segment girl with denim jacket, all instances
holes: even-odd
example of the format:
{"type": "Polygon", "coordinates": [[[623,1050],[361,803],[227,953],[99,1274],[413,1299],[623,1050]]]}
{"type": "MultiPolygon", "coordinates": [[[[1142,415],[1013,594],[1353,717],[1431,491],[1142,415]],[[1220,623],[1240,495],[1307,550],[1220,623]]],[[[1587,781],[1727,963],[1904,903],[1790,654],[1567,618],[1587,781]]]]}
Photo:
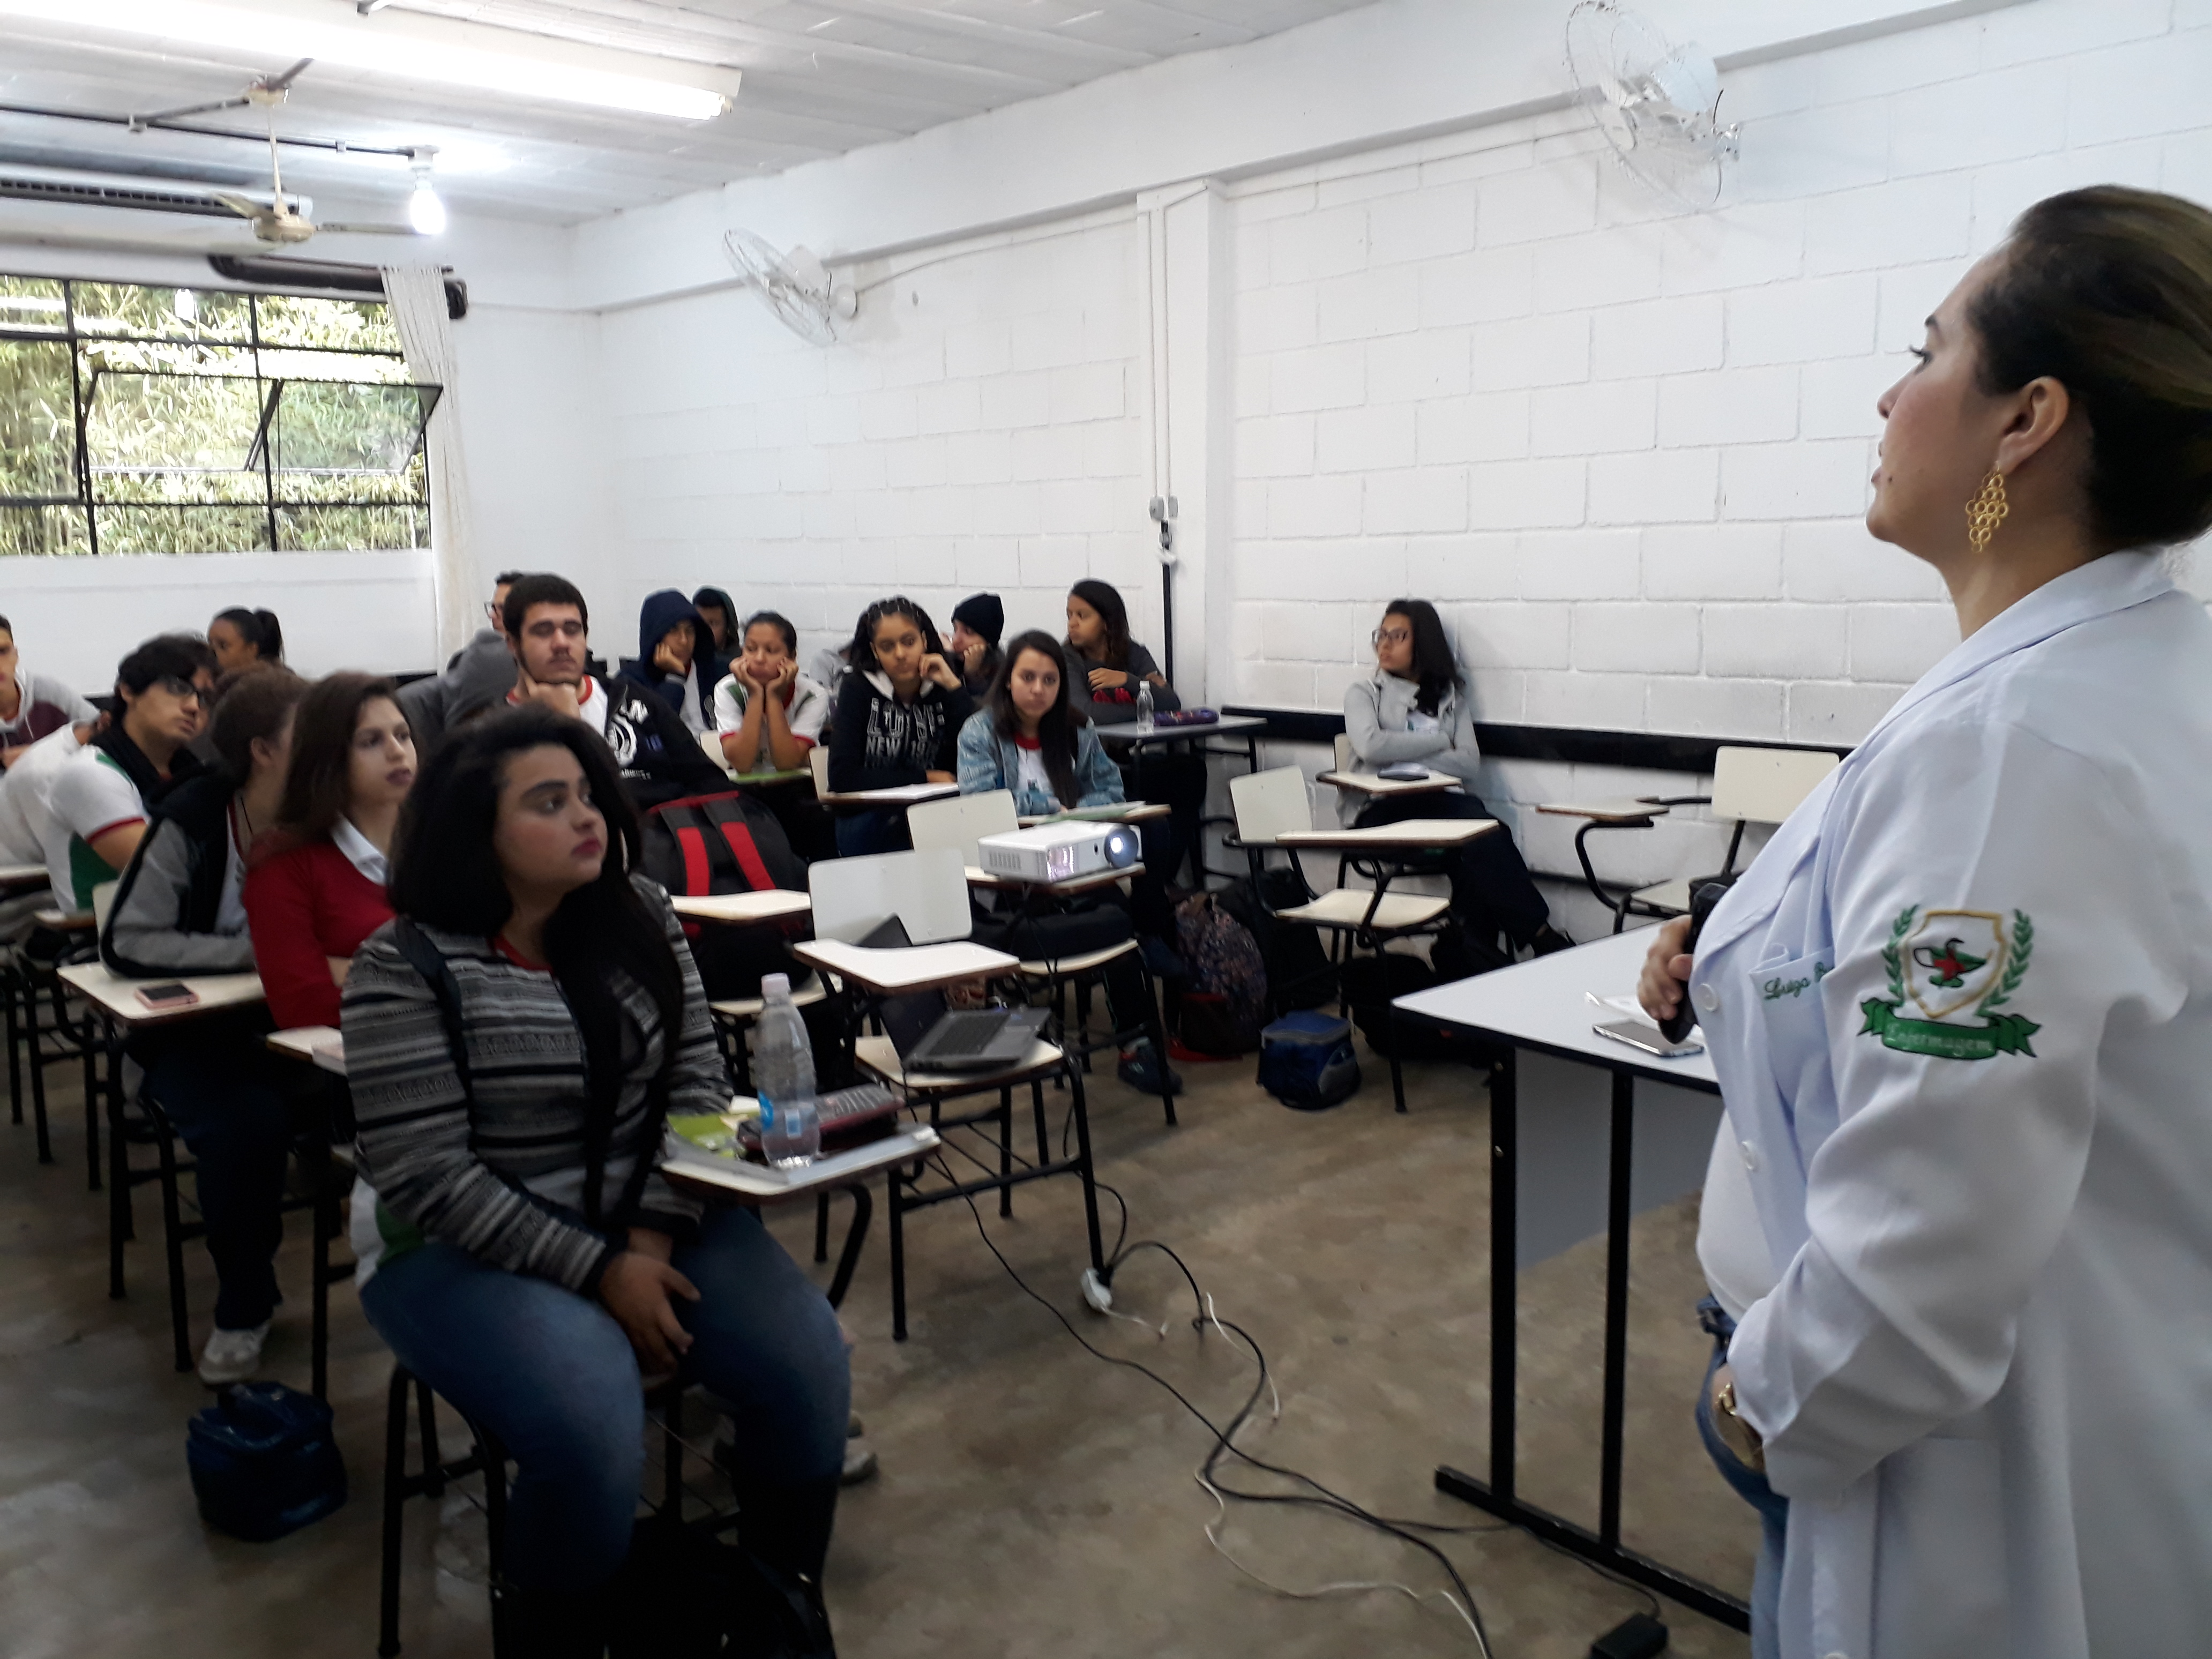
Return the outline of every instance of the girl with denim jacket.
{"type": "MultiPolygon", "coordinates": [[[[1012,640],[984,706],[963,724],[958,738],[958,782],[963,795],[1008,790],[1020,816],[1042,816],[1079,807],[1118,804],[1125,799],[1119,770],[1103,752],[1093,725],[1072,707],[1060,647],[1048,635],[1033,629],[1012,640]]],[[[973,938],[1030,960],[1071,957],[1120,944],[1134,937],[1129,914],[1116,902],[1101,898],[1084,908],[1038,915],[1027,905],[1018,912],[980,916],[973,938]]],[[[1139,1091],[1170,1096],[1182,1086],[1160,1053],[1158,1015],[1134,951],[1105,963],[1104,980],[1110,1018],[1117,1033],[1145,1032],[1121,1051],[1118,1076],[1139,1091]]]]}

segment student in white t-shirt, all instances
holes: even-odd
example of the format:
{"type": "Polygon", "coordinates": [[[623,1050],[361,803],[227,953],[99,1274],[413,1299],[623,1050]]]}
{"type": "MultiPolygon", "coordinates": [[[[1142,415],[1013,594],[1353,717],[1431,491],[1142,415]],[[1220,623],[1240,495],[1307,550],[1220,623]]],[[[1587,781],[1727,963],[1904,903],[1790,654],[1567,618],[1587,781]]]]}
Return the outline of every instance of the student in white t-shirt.
{"type": "Polygon", "coordinates": [[[120,718],[91,738],[57,774],[52,794],[45,851],[55,902],[68,910],[90,909],[93,888],[117,878],[129,864],[144,833],[148,809],[176,783],[204,769],[187,746],[199,732],[216,673],[213,652],[192,635],[170,635],[148,640],[118,665],[116,692],[124,705],[120,718]]]}
{"type": "MultiPolygon", "coordinates": [[[[764,610],[747,618],[739,635],[740,653],[713,695],[714,714],[726,763],[741,777],[807,768],[811,750],[821,744],[832,697],[825,685],[798,668],[796,629],[786,617],[764,610]]],[[[796,853],[808,861],[836,855],[834,825],[826,810],[815,800],[811,781],[795,781],[747,787],[773,811],[796,853]]]]}
{"type": "Polygon", "coordinates": [[[777,612],[763,611],[749,617],[743,628],[741,653],[714,693],[714,711],[726,764],[737,774],[791,770],[808,765],[808,751],[817,744],[829,708],[828,689],[799,669],[796,629],[777,612]]]}

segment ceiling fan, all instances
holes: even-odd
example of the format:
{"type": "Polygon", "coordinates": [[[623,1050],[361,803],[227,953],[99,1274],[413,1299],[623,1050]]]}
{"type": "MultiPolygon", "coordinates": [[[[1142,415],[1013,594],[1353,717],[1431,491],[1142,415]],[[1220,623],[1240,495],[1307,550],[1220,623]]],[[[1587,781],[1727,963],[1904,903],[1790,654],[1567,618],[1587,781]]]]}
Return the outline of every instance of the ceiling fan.
{"type": "MultiPolygon", "coordinates": [[[[275,129],[275,110],[287,100],[292,84],[315,60],[304,58],[280,74],[260,78],[231,98],[131,118],[130,130],[138,132],[189,116],[250,106],[263,109],[268,122],[272,201],[264,204],[233,192],[214,191],[211,198],[248,222],[257,240],[282,246],[307,243],[319,232],[413,237],[430,233],[419,224],[316,223],[294,209],[283,185],[279,149],[275,129]]],[[[434,149],[426,146],[409,152],[416,167],[417,198],[428,193],[428,168],[434,149]]]]}

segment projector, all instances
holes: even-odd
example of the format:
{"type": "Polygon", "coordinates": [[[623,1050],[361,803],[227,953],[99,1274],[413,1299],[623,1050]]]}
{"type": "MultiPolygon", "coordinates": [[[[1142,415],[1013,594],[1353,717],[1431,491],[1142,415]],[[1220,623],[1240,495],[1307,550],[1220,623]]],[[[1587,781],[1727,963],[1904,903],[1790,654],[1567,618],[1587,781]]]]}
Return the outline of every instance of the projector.
{"type": "Polygon", "coordinates": [[[1089,873],[1126,868],[1138,861],[1139,843],[1136,833],[1127,825],[1076,821],[1058,823],[981,838],[978,844],[981,868],[989,875],[1024,881],[1044,883],[1063,882],[1089,873]]]}

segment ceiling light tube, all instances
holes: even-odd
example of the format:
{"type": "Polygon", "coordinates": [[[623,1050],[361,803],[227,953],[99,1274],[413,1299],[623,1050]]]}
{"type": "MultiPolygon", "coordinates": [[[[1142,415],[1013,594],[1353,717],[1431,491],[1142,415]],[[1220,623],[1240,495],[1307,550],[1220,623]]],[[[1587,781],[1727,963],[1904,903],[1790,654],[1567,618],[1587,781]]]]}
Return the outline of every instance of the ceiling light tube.
{"type": "Polygon", "coordinates": [[[245,54],[249,59],[305,58],[412,82],[459,85],[535,100],[552,100],[696,121],[711,118],[727,109],[737,72],[700,64],[690,82],[655,73],[669,60],[608,51],[478,24],[384,11],[374,16],[303,15],[295,7],[260,0],[0,0],[0,21],[13,19],[65,27],[75,39],[85,29],[107,30],[245,54]]]}

